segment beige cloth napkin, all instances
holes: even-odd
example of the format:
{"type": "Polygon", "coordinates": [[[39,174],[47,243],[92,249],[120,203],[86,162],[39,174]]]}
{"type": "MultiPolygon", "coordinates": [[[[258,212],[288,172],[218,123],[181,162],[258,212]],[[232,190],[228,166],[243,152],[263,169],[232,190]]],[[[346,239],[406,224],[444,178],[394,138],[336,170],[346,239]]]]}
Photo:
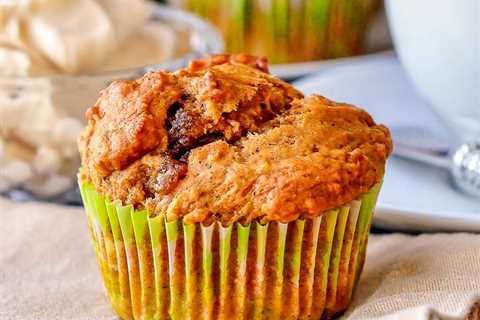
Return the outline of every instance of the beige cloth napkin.
{"type": "MultiPolygon", "coordinates": [[[[15,204],[0,197],[0,319],[116,319],[110,308],[103,291],[82,209],[42,204],[15,204]]],[[[352,305],[344,319],[386,319],[390,320],[443,319],[463,319],[471,306],[475,295],[480,293],[480,235],[464,234],[446,234],[411,236],[393,234],[370,237],[367,262],[352,305]]]]}

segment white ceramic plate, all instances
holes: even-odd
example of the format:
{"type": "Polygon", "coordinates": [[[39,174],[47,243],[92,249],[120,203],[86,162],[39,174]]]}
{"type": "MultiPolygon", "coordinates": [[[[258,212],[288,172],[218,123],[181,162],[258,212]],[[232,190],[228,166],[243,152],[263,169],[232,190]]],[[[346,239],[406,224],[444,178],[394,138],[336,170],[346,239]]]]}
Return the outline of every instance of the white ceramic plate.
{"type": "Polygon", "coordinates": [[[353,61],[358,61],[356,60],[366,58],[368,59],[380,56],[391,55],[392,51],[388,50],[387,51],[383,51],[352,57],[351,57],[323,60],[303,62],[292,63],[278,64],[272,64],[269,68],[270,73],[271,73],[282,79],[294,79],[315,73],[331,67],[344,65],[353,61]]]}
{"type": "MultiPolygon", "coordinates": [[[[424,100],[420,98],[410,83],[394,53],[347,60],[345,63],[324,68],[320,73],[299,80],[295,83],[305,94],[318,93],[338,101],[345,101],[362,107],[372,114],[376,121],[386,124],[390,128],[397,126],[410,126],[428,128],[441,140],[448,139],[444,125],[424,100]]],[[[422,231],[480,231],[480,200],[460,193],[452,185],[446,171],[393,156],[388,162],[384,183],[378,204],[374,224],[380,227],[399,230],[422,231]]]]}

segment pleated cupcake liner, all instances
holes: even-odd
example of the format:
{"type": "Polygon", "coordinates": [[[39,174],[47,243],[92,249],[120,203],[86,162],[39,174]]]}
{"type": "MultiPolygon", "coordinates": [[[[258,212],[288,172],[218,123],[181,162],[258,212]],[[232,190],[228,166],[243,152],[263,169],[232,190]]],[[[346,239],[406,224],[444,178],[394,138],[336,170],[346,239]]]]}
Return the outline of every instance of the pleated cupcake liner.
{"type": "Polygon", "coordinates": [[[114,310],[124,319],[327,319],[345,310],[350,300],[363,266],[371,219],[380,186],[376,185],[363,197],[337,209],[326,212],[314,219],[301,219],[288,223],[271,222],[263,225],[255,221],[247,225],[236,223],[226,226],[216,223],[207,226],[199,223],[187,224],[181,220],[167,221],[163,215],[152,216],[145,210],[139,210],[109,200],[97,193],[90,183],[79,183],[99,266],[107,293],[114,310]]]}

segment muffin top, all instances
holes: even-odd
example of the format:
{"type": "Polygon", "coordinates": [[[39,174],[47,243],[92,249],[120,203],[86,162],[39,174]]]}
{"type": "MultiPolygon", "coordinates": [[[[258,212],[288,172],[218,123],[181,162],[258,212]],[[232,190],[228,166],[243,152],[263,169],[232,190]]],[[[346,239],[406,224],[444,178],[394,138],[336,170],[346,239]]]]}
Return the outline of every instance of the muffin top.
{"type": "Polygon", "coordinates": [[[165,214],[169,220],[183,218],[186,223],[219,221],[223,223],[259,221],[263,223],[271,221],[289,222],[300,217],[311,218],[358,198],[383,178],[386,159],[393,148],[388,128],[376,124],[366,112],[351,105],[336,103],[318,95],[303,98],[302,94],[290,85],[270,75],[265,59],[240,54],[236,55],[216,55],[204,60],[193,61],[187,68],[171,73],[162,71],[149,73],[135,81],[117,81],[101,92],[100,98],[86,113],[88,124],[81,136],[79,143],[82,161],[81,180],[91,182],[98,191],[111,199],[140,208],[148,208],[152,215],[165,214]]]}

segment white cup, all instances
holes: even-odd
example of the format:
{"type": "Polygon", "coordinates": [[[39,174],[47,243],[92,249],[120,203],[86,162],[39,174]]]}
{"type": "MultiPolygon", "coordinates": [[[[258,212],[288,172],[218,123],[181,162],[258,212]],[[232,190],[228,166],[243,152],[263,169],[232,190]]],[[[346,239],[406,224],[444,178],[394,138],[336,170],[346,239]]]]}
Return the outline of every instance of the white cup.
{"type": "Polygon", "coordinates": [[[432,105],[460,139],[468,139],[480,136],[480,0],[386,0],[387,15],[396,50],[404,67],[418,90],[432,105]]]}

